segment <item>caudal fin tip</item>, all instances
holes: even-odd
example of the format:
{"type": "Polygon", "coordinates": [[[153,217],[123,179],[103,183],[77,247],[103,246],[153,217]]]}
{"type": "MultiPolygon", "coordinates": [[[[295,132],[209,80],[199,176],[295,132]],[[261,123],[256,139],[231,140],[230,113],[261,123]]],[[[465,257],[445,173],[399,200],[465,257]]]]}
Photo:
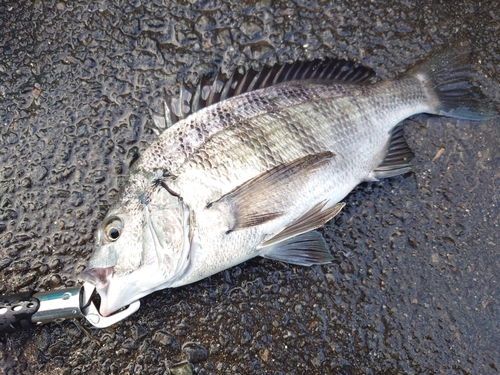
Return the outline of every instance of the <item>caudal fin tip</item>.
{"type": "Polygon", "coordinates": [[[431,113],[462,119],[475,120],[484,120],[497,116],[497,111],[491,102],[478,86],[474,84],[473,63],[473,50],[471,42],[467,40],[462,40],[446,48],[441,52],[408,72],[410,74],[421,79],[429,94],[430,101],[434,102],[434,109],[431,113]]]}

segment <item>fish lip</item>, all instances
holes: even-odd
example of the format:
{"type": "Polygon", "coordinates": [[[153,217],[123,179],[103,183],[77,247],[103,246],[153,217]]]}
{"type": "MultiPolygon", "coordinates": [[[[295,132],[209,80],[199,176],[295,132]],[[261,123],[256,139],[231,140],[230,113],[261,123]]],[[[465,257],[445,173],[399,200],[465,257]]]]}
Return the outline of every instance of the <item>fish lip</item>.
{"type": "Polygon", "coordinates": [[[107,289],[107,287],[113,274],[113,267],[106,267],[104,268],[94,268],[86,269],[79,274],[79,279],[92,284],[98,289],[107,289]]]}
{"type": "Polygon", "coordinates": [[[79,274],[79,279],[83,280],[84,282],[88,282],[94,285],[98,294],[100,295],[101,299],[101,304],[99,308],[100,314],[104,317],[111,315],[115,311],[111,311],[106,304],[107,298],[104,297],[107,295],[110,284],[110,280],[113,274],[113,267],[105,267],[103,268],[94,268],[86,269],[79,274]]]}
{"type": "Polygon", "coordinates": [[[103,317],[107,317],[111,315],[118,310],[111,310],[107,308],[109,307],[105,305],[101,299],[101,304],[99,307],[99,312],[103,317]]]}

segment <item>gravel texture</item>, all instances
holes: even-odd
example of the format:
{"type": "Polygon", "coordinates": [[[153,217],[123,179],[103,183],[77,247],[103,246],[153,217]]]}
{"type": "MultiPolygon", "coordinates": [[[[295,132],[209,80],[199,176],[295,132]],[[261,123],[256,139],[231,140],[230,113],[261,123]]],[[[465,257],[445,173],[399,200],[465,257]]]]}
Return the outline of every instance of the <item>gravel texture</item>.
{"type": "MultiPolygon", "coordinates": [[[[347,205],[339,216],[324,227],[323,233],[336,258],[330,265],[305,268],[257,258],[190,286],[158,292],[143,299],[142,308],[129,319],[104,330],[94,329],[82,320],[50,324],[33,330],[0,337],[0,373],[15,374],[496,374],[500,373],[500,168],[500,117],[481,123],[419,115],[405,121],[406,137],[416,155],[412,174],[362,185],[345,199],[347,205]]],[[[122,183],[130,161],[157,137],[150,113],[161,112],[163,91],[175,92],[181,81],[195,82],[204,74],[299,60],[326,57],[348,58],[373,68],[381,78],[392,78],[449,43],[469,38],[474,46],[477,77],[500,109],[500,12],[496,1],[296,1],[99,1],[3,1],[0,5],[0,294],[36,289],[43,290],[72,286],[93,250],[93,234],[122,183]]]]}

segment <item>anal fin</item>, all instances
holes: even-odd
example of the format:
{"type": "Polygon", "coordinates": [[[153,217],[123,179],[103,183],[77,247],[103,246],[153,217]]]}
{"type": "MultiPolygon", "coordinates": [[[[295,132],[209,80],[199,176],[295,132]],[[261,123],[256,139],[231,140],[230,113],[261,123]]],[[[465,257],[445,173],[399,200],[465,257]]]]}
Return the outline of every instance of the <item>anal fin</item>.
{"type": "Polygon", "coordinates": [[[303,266],[310,266],[316,264],[321,264],[330,263],[333,259],[330,251],[326,248],[326,244],[322,236],[317,231],[311,231],[269,246],[263,249],[265,252],[262,257],[285,262],[303,266]]]}
{"type": "Polygon", "coordinates": [[[403,127],[402,125],[398,125],[392,132],[386,155],[382,163],[371,173],[367,179],[368,181],[392,177],[409,172],[412,168],[410,162],[414,155],[414,154],[407,144],[404,138],[403,127]]]}

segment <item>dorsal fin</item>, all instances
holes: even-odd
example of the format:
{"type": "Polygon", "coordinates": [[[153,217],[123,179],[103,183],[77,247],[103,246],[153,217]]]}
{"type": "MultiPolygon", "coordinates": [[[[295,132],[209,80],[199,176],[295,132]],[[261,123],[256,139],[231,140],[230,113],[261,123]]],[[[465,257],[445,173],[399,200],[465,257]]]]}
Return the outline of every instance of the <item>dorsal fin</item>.
{"type": "Polygon", "coordinates": [[[326,82],[364,83],[370,80],[375,74],[373,70],[350,61],[334,59],[316,60],[309,61],[299,61],[289,64],[269,66],[264,67],[260,70],[251,69],[243,74],[236,70],[229,78],[219,71],[214,78],[202,77],[197,87],[182,85],[178,97],[175,98],[165,94],[165,124],[167,128],[176,122],[201,109],[234,96],[282,83],[305,80],[314,80],[326,82]]]}

